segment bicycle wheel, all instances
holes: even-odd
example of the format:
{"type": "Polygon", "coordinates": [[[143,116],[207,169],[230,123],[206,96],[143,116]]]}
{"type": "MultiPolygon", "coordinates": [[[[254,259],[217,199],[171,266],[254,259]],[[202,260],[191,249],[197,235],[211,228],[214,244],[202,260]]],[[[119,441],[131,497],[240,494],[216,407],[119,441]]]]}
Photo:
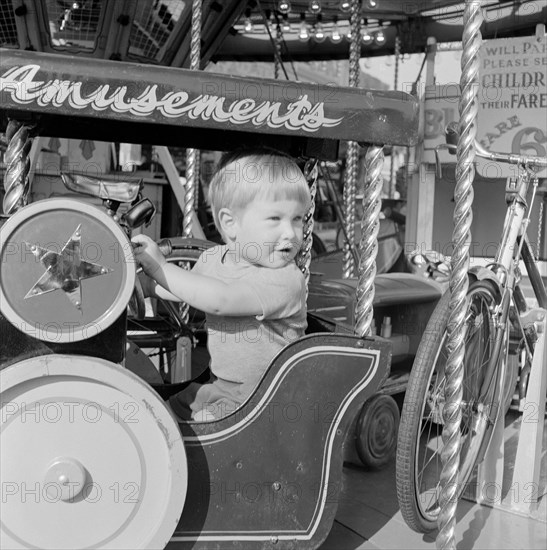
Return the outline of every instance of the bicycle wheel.
{"type": "MultiPolygon", "coordinates": [[[[439,511],[442,439],[445,378],[445,367],[448,359],[447,338],[450,293],[446,292],[441,299],[432,315],[422,338],[411,372],[403,406],[399,431],[396,464],[397,495],[402,515],[409,527],[418,532],[425,533],[436,528],[439,511]]],[[[466,349],[464,360],[460,463],[458,486],[460,495],[473,472],[474,467],[488,444],[497,412],[503,402],[501,377],[505,376],[504,353],[509,332],[496,330],[491,309],[496,304],[495,289],[488,281],[471,284],[467,297],[467,312],[464,338],[466,349]],[[495,369],[487,369],[490,360],[495,361],[495,369]]]]}

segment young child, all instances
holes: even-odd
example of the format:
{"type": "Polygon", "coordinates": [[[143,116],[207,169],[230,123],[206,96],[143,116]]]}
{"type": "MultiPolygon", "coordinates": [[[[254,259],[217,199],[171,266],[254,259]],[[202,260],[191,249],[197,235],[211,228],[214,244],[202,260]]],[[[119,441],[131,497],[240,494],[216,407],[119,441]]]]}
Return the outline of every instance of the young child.
{"type": "Polygon", "coordinates": [[[209,197],[215,224],[225,243],[204,252],[190,272],[167,262],[153,241],[142,234],[133,238],[136,258],[151,281],[146,284],[145,292],[158,297],[182,301],[206,313],[210,367],[215,380],[207,384],[191,383],[168,401],[172,409],[182,419],[208,420],[221,418],[231,413],[251,395],[273,357],[287,344],[303,335],[306,328],[305,279],[294,261],[303,241],[303,219],[310,205],[311,198],[306,180],[294,160],[283,154],[265,149],[250,150],[224,155],[210,184],[209,197]]]}

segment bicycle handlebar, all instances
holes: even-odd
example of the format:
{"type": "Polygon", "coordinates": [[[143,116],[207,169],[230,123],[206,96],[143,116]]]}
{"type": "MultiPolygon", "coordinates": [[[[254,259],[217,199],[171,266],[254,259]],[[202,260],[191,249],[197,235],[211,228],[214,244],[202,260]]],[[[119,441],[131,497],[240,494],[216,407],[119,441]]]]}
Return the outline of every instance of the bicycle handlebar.
{"type": "MultiPolygon", "coordinates": [[[[542,169],[547,167],[547,157],[536,157],[524,155],[520,155],[489,151],[485,148],[476,140],[474,143],[476,155],[482,158],[499,162],[522,165],[528,168],[538,168],[542,169]]],[[[457,144],[459,137],[458,123],[452,121],[445,129],[446,144],[440,148],[446,148],[453,154],[456,150],[457,144]]]]}

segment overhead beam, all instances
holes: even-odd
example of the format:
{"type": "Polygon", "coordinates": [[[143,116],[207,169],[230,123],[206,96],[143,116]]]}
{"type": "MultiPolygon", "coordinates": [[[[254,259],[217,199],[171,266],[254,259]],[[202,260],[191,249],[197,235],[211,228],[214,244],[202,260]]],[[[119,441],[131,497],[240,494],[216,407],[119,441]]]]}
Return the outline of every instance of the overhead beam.
{"type": "MultiPolygon", "coordinates": [[[[129,132],[128,141],[165,131],[199,130],[205,135],[221,131],[244,136],[279,136],[285,139],[324,140],[351,140],[369,144],[414,145],[417,139],[419,108],[417,98],[402,92],[336,87],[308,83],[237,77],[167,67],[118,62],[89,58],[83,64],[81,59],[62,55],[0,49],[0,74],[1,112],[5,117],[18,115],[34,118],[37,124],[48,125],[55,131],[78,120],[77,131],[88,130],[96,136],[102,134],[106,140],[119,129],[129,132]],[[151,128],[142,136],[135,136],[130,127],[151,128]]],[[[161,139],[150,143],[166,144],[161,139]]]]}

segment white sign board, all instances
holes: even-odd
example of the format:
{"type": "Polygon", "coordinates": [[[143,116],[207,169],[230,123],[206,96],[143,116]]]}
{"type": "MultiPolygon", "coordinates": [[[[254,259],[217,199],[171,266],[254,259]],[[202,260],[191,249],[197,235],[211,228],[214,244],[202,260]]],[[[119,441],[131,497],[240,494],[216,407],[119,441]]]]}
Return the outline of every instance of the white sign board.
{"type": "MultiPolygon", "coordinates": [[[[532,37],[518,37],[516,38],[491,40],[483,44],[480,54],[480,78],[478,124],[477,138],[486,149],[500,152],[547,157],[547,39],[532,37]]],[[[458,119],[457,87],[453,85],[435,87],[435,94],[430,89],[426,95],[424,136],[426,149],[433,148],[444,139],[443,129],[450,121],[458,119]]],[[[496,178],[516,174],[516,167],[477,159],[477,172],[486,177],[496,178]]],[[[545,178],[546,169],[538,174],[545,178]]]]}

